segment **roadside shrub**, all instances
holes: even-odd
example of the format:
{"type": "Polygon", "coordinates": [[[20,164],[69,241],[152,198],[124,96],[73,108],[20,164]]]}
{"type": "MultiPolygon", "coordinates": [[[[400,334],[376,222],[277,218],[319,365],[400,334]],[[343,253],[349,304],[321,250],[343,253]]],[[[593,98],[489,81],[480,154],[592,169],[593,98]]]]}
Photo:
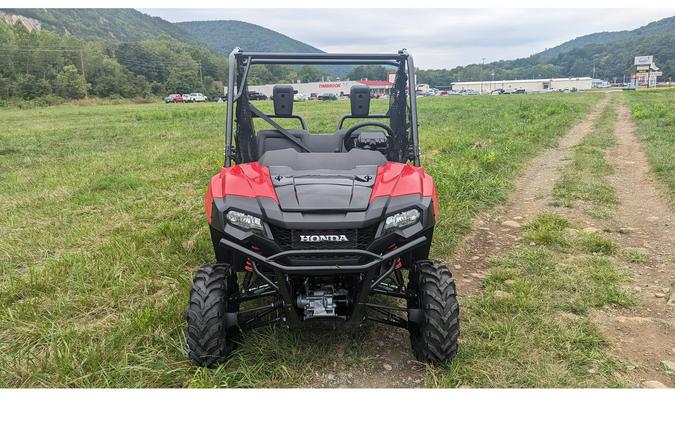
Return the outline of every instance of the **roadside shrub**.
{"type": "Polygon", "coordinates": [[[28,100],[51,94],[52,90],[49,81],[43,79],[39,79],[32,75],[28,74],[24,75],[21,75],[17,83],[16,93],[20,98],[28,100]]]}
{"type": "Polygon", "coordinates": [[[55,85],[56,93],[64,98],[75,99],[85,98],[86,86],[85,80],[74,65],[66,65],[63,69],[57,76],[55,85]]]}

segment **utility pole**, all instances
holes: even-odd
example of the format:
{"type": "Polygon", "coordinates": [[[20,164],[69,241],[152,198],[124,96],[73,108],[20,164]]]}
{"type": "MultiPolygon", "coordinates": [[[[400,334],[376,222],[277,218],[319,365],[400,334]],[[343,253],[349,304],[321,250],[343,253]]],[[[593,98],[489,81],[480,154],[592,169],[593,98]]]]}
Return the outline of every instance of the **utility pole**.
{"type": "Polygon", "coordinates": [[[595,79],[596,71],[595,63],[593,63],[592,78],[593,79],[595,79]]]}
{"type": "Polygon", "coordinates": [[[480,70],[480,76],[481,82],[480,93],[482,96],[483,92],[483,70],[485,62],[485,58],[483,56],[482,61],[482,62],[480,70]]]}
{"type": "Polygon", "coordinates": [[[85,71],[84,64],[83,53],[83,49],[80,49],[80,57],[82,74],[84,81],[85,98],[89,97],[88,96],[87,84],[85,71]]]}
{"type": "Polygon", "coordinates": [[[203,81],[202,64],[200,60],[199,62],[199,72],[200,78],[202,85],[203,90],[205,90],[204,81],[203,81]]]}

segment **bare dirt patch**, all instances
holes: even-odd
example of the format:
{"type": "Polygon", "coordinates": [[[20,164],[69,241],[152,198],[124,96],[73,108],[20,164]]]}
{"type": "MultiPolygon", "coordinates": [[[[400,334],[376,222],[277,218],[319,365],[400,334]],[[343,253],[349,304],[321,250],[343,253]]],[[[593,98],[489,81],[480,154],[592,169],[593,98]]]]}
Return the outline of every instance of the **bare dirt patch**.
{"type": "Polygon", "coordinates": [[[343,347],[337,351],[337,355],[333,368],[328,368],[322,372],[313,374],[313,381],[311,387],[364,388],[414,388],[424,387],[427,373],[425,364],[416,361],[410,350],[408,332],[401,329],[377,325],[369,326],[368,336],[373,343],[368,345],[369,353],[356,365],[345,365],[342,357],[347,351],[343,347]]]}

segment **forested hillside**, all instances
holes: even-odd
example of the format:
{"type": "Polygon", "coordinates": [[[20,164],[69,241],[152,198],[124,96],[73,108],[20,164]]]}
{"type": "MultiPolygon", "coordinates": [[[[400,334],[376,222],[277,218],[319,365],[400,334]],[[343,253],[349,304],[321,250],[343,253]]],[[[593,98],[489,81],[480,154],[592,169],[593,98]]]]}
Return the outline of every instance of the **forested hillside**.
{"type": "MultiPolygon", "coordinates": [[[[246,51],[311,53],[324,52],[319,49],[275,31],[250,23],[233,20],[219,20],[213,21],[180,22],[175,24],[187,32],[196,40],[216,53],[229,54],[235,47],[239,47],[246,51]]],[[[333,77],[344,77],[352,68],[351,66],[339,65],[320,66],[318,75],[329,75],[333,77]]],[[[303,75],[295,79],[305,80],[303,75]]],[[[299,71],[301,69],[297,67],[293,70],[299,71]]]]}
{"type": "Polygon", "coordinates": [[[278,52],[314,53],[323,51],[316,48],[261,26],[245,22],[233,20],[219,20],[215,21],[180,22],[175,24],[201,43],[213,51],[228,55],[236,47],[240,47],[244,50],[249,51],[278,52]]]}
{"type": "Polygon", "coordinates": [[[195,42],[187,31],[161,18],[149,16],[134,9],[55,9],[0,9],[0,13],[22,16],[38,21],[42,29],[86,39],[113,39],[123,41],[138,41],[150,38],[166,35],[184,42],[195,42]]]}

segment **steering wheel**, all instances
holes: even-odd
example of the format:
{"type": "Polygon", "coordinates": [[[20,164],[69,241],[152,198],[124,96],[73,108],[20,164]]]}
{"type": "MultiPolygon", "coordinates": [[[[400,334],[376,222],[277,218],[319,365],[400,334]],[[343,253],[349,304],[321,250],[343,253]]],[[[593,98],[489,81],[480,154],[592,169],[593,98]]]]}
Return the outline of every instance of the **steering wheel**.
{"type": "Polygon", "coordinates": [[[358,123],[349,128],[345,133],[343,139],[343,143],[345,143],[353,137],[354,132],[364,127],[375,126],[384,129],[389,137],[393,139],[393,131],[391,127],[383,123],[375,121],[368,121],[364,122],[358,123]]]}

